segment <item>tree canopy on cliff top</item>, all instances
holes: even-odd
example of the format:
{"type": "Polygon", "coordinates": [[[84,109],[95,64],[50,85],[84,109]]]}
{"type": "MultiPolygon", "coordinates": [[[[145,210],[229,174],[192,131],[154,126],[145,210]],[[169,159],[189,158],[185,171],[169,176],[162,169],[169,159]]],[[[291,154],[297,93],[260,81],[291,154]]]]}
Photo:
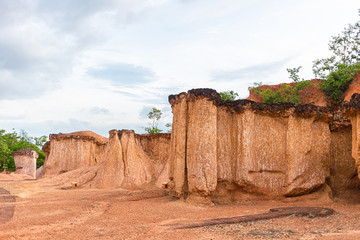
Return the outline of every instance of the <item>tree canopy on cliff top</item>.
{"type": "Polygon", "coordinates": [[[360,21],[353,24],[351,24],[336,36],[333,36],[329,42],[329,49],[332,54],[329,58],[318,59],[313,62],[313,72],[315,76],[325,80],[321,86],[321,87],[330,98],[336,101],[341,100],[341,95],[346,91],[354,77],[360,70],[360,21]]]}
{"type": "MultiPolygon", "coordinates": [[[[336,36],[333,36],[329,42],[329,49],[331,53],[330,57],[315,60],[313,63],[313,72],[316,78],[320,78],[324,80],[319,86],[330,99],[337,102],[342,100],[341,97],[347,89],[354,78],[360,71],[360,20],[354,24],[349,24],[341,33],[336,36]]],[[[290,78],[294,80],[294,86],[287,85],[283,85],[279,91],[274,91],[270,88],[266,89],[260,89],[258,84],[250,88],[255,90],[255,94],[260,94],[263,98],[263,102],[269,103],[282,102],[290,102],[298,105],[301,99],[297,96],[300,89],[305,89],[309,84],[298,77],[299,68],[287,69],[290,74],[290,78]]]]}

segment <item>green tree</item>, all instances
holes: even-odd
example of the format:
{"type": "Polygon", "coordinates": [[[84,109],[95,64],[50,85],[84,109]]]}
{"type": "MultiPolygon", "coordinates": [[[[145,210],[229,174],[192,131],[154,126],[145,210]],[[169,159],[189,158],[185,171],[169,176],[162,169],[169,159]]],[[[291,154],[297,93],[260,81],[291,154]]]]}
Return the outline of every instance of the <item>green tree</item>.
{"type": "Polygon", "coordinates": [[[156,108],[152,108],[147,115],[151,122],[149,125],[149,127],[145,127],[145,131],[148,133],[159,133],[163,131],[158,128],[158,123],[161,118],[162,114],[161,110],[160,110],[156,108]]]}
{"type": "Polygon", "coordinates": [[[340,101],[341,96],[347,89],[354,77],[360,70],[360,22],[356,22],[355,24],[351,24],[341,32],[341,34],[332,37],[329,43],[329,49],[332,54],[329,58],[318,59],[313,62],[313,72],[315,76],[325,80],[320,86],[330,98],[336,101],[340,101]]]}
{"type": "Polygon", "coordinates": [[[37,162],[37,168],[43,165],[45,158],[45,154],[41,149],[44,144],[47,140],[47,136],[42,136],[38,138],[34,138],[29,136],[23,129],[18,133],[15,131],[8,133],[4,130],[0,130],[0,160],[1,168],[7,166],[9,170],[14,171],[16,170],[13,156],[12,155],[13,152],[23,148],[32,149],[36,151],[39,155],[37,162]]]}
{"type": "Polygon", "coordinates": [[[221,99],[225,101],[227,100],[231,101],[235,101],[238,96],[239,96],[238,93],[235,92],[231,90],[232,91],[226,91],[220,92],[221,99]]]}

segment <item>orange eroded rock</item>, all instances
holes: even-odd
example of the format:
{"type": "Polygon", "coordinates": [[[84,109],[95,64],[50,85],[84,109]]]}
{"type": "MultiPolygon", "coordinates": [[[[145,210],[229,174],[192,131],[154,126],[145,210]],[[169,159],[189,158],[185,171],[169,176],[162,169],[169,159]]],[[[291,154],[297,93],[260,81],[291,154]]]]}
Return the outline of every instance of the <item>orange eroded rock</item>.
{"type": "Polygon", "coordinates": [[[20,149],[20,150],[13,152],[12,155],[14,156],[14,160],[16,168],[16,174],[26,174],[30,176],[35,179],[36,179],[36,163],[38,156],[39,156],[37,152],[31,149],[20,149]]]}
{"type": "Polygon", "coordinates": [[[105,152],[105,148],[108,140],[106,138],[91,132],[86,131],[82,132],[78,132],[67,134],[50,134],[50,145],[45,145],[44,149],[47,157],[44,166],[44,175],[55,175],[74,170],[80,168],[94,165],[101,161],[105,152]]]}
{"type": "Polygon", "coordinates": [[[185,161],[186,157],[186,148],[187,126],[187,95],[184,93],[180,93],[179,95],[175,96],[173,100],[169,100],[172,106],[173,119],[171,139],[169,158],[169,174],[170,186],[175,196],[179,197],[183,196],[184,192],[184,187],[188,185],[184,183],[186,179],[187,182],[185,161]]]}
{"type": "Polygon", "coordinates": [[[331,158],[330,173],[330,177],[328,183],[332,190],[332,196],[347,200],[354,201],[358,201],[360,200],[356,197],[360,195],[360,180],[357,175],[357,170],[354,157],[353,159],[351,154],[352,148],[352,133],[351,126],[345,126],[345,127],[332,130],[331,133],[331,152],[330,160],[331,158]]]}
{"type": "Polygon", "coordinates": [[[150,135],[146,134],[142,135],[135,134],[133,130],[110,130],[108,139],[97,135],[91,132],[86,132],[66,134],[54,134],[50,136],[50,142],[43,147],[46,154],[45,169],[46,176],[47,175],[64,173],[59,177],[54,178],[60,186],[70,182],[77,182],[77,186],[85,186],[100,188],[137,188],[152,183],[161,188],[164,183],[168,181],[168,170],[167,159],[169,158],[170,138],[170,134],[154,134],[150,135]],[[66,174],[63,172],[70,172],[66,174]]]}
{"type": "Polygon", "coordinates": [[[119,139],[117,130],[110,130],[109,133],[109,141],[106,147],[106,153],[104,161],[102,161],[96,176],[92,184],[100,188],[116,188],[121,187],[124,179],[124,174],[125,164],[123,160],[122,147],[119,139]]]}
{"type": "Polygon", "coordinates": [[[310,192],[325,184],[325,179],[329,176],[330,164],[329,158],[330,146],[330,132],[328,123],[331,119],[331,113],[328,108],[306,105],[278,104],[270,105],[244,100],[239,100],[234,102],[222,101],[216,91],[209,89],[195,89],[188,92],[168,97],[173,108],[174,122],[173,126],[172,147],[170,154],[170,177],[172,177],[171,187],[175,195],[179,197],[200,197],[211,198],[229,193],[229,198],[235,198],[234,192],[253,193],[271,196],[295,196],[310,192]]]}
{"type": "Polygon", "coordinates": [[[124,180],[123,185],[127,187],[141,186],[141,185],[149,183],[153,180],[153,167],[151,161],[149,157],[143,150],[140,143],[139,139],[135,138],[135,134],[133,130],[123,130],[119,133],[120,137],[120,141],[122,146],[123,152],[123,158],[125,165],[124,176],[124,180]]]}

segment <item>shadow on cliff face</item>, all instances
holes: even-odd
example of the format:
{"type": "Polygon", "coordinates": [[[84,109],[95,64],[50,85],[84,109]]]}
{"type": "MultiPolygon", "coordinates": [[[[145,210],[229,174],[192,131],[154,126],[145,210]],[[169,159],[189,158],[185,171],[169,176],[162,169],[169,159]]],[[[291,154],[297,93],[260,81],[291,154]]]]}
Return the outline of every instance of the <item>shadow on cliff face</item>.
{"type": "Polygon", "coordinates": [[[356,164],[355,160],[352,156],[352,129],[351,125],[347,124],[345,125],[338,125],[332,128],[331,135],[330,160],[331,158],[330,167],[330,177],[326,179],[327,184],[331,187],[332,191],[331,197],[334,199],[339,199],[347,201],[353,203],[360,203],[360,181],[358,177],[356,164]]]}

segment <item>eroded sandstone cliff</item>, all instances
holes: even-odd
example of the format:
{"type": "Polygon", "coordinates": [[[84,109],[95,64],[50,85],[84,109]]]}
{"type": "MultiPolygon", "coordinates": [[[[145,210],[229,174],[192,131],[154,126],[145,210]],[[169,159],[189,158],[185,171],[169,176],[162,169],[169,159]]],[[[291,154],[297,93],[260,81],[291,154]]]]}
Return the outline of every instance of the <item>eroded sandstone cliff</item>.
{"type": "Polygon", "coordinates": [[[108,140],[106,138],[91,132],[85,131],[83,132],[78,132],[67,134],[50,134],[49,138],[50,142],[44,146],[44,151],[46,155],[46,160],[44,164],[44,175],[55,175],[74,170],[80,168],[94,165],[100,162],[103,157],[108,140]]]}
{"type": "Polygon", "coordinates": [[[162,183],[168,179],[168,171],[166,165],[169,153],[170,139],[170,134],[135,134],[133,130],[110,130],[108,139],[91,132],[78,132],[67,134],[54,134],[50,135],[50,142],[46,143],[43,149],[46,154],[45,169],[46,176],[61,174],[62,176],[57,177],[60,185],[71,182],[77,182],[79,186],[86,185],[90,187],[103,188],[136,188],[151,184],[161,187],[162,183]]]}
{"type": "Polygon", "coordinates": [[[325,180],[330,174],[330,164],[329,160],[331,137],[328,123],[332,120],[329,108],[307,105],[277,104],[271,105],[253,102],[248,100],[240,100],[233,102],[223,102],[216,91],[209,89],[196,89],[188,92],[170,96],[169,100],[172,106],[174,116],[170,160],[170,172],[171,186],[174,194],[179,197],[188,195],[193,198],[214,198],[218,197],[235,198],[243,193],[249,193],[273,196],[296,196],[310,192],[325,184],[325,180]]]}
{"type": "Polygon", "coordinates": [[[351,98],[350,102],[345,102],[343,105],[343,114],[350,118],[351,122],[352,130],[352,156],[355,160],[357,171],[358,174],[360,171],[360,158],[359,160],[360,152],[360,94],[355,93],[351,98]]]}
{"type": "Polygon", "coordinates": [[[355,95],[350,102],[344,105],[340,110],[306,104],[297,106],[286,103],[268,105],[248,100],[222,101],[219,94],[213,89],[195,89],[187,92],[169,96],[169,101],[172,107],[173,117],[172,134],[136,134],[131,130],[110,130],[108,139],[90,132],[79,132],[68,134],[52,134],[49,141],[44,147],[46,158],[44,170],[46,176],[61,174],[56,177],[60,185],[75,181],[81,186],[101,188],[138,188],[169,185],[171,194],[177,197],[193,201],[207,202],[212,201],[234,201],[249,196],[257,196],[272,198],[303,195],[317,190],[327,185],[331,188],[333,197],[347,198],[359,195],[360,183],[357,173],[359,168],[360,130],[360,95],[355,95]]]}

